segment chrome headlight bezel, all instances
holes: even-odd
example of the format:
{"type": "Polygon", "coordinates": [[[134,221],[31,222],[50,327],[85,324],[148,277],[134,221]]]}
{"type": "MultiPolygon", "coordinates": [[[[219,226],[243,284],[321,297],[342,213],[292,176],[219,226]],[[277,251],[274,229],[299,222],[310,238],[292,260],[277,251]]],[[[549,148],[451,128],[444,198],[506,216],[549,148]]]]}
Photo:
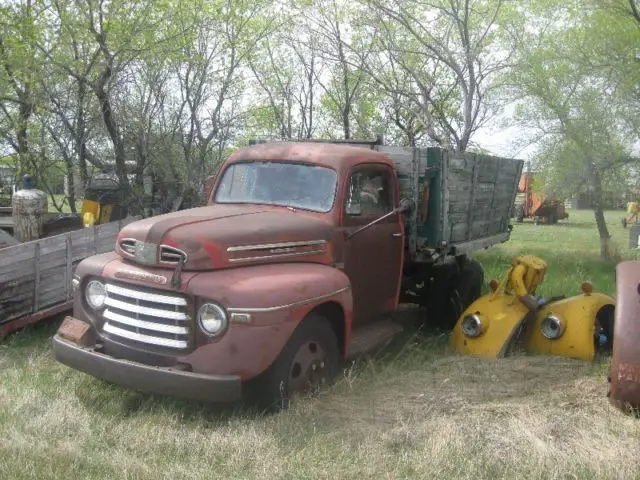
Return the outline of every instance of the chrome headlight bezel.
{"type": "Polygon", "coordinates": [[[540,332],[546,339],[551,340],[556,340],[561,337],[564,332],[564,323],[560,317],[555,314],[552,313],[545,315],[540,324],[540,332]]]}
{"type": "Polygon", "coordinates": [[[95,278],[86,282],[84,289],[84,297],[85,301],[90,308],[95,311],[99,311],[104,308],[107,297],[107,292],[105,283],[95,278]],[[96,301],[96,294],[98,299],[96,301]]]}
{"type": "Polygon", "coordinates": [[[484,331],[484,326],[479,314],[473,313],[465,316],[461,323],[461,329],[464,335],[471,338],[476,338],[480,336],[484,331]]]}
{"type": "Polygon", "coordinates": [[[225,309],[220,304],[208,301],[202,304],[199,308],[196,315],[197,323],[200,330],[209,337],[216,337],[223,333],[227,329],[229,322],[229,317],[225,309]],[[205,318],[205,314],[212,314],[218,318],[205,318]],[[218,322],[217,329],[211,322],[218,322]]]}

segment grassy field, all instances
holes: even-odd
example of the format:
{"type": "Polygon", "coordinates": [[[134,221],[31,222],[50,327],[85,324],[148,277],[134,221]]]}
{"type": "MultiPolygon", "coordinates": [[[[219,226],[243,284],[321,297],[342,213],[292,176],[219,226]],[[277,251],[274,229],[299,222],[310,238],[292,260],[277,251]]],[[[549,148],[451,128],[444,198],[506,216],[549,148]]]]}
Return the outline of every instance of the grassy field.
{"type": "MultiPolygon", "coordinates": [[[[626,416],[609,406],[606,396],[607,357],[590,364],[559,358],[515,356],[497,361],[455,357],[448,352],[445,338],[432,335],[405,337],[376,359],[351,366],[336,385],[320,397],[306,400],[279,415],[263,415],[243,409],[222,409],[141,394],[105,384],[54,362],[49,343],[59,320],[35,326],[0,342],[0,479],[38,478],[183,479],[359,478],[528,479],[640,479],[640,421],[626,416]]],[[[502,273],[514,254],[527,253],[543,256],[550,265],[541,293],[545,295],[578,293],[581,280],[592,280],[598,289],[613,293],[614,264],[598,261],[598,236],[590,213],[570,211],[571,217],[555,226],[515,225],[510,242],[477,255],[486,269],[487,280],[502,273]]],[[[628,258],[627,233],[619,224],[623,212],[611,212],[606,216],[622,257],[628,258]]]]}

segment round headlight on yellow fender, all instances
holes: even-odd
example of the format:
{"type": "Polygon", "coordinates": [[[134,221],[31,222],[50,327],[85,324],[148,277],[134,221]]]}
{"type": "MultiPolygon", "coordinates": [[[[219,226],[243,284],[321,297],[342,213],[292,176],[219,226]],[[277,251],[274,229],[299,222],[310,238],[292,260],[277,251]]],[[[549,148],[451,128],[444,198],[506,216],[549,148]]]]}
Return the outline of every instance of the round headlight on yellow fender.
{"type": "Polygon", "coordinates": [[[478,314],[472,313],[474,314],[469,314],[464,317],[461,323],[461,327],[462,331],[466,336],[474,338],[479,336],[484,332],[484,327],[481,319],[478,314]]]}
{"type": "Polygon", "coordinates": [[[542,335],[546,338],[550,340],[554,340],[559,338],[563,333],[565,328],[565,324],[560,317],[554,314],[547,314],[543,319],[540,327],[542,335]]]}
{"type": "Polygon", "coordinates": [[[228,321],[227,313],[221,306],[214,303],[205,303],[198,309],[197,318],[198,324],[201,330],[207,335],[213,337],[221,333],[227,327],[228,321]]]}

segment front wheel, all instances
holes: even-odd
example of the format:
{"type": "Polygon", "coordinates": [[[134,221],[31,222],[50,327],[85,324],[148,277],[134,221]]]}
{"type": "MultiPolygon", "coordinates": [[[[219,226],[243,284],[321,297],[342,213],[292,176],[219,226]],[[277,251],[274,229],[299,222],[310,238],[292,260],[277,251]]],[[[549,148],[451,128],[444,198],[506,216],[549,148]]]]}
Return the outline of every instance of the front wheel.
{"type": "Polygon", "coordinates": [[[284,348],[270,367],[252,382],[251,388],[254,399],[261,406],[270,410],[280,410],[288,408],[295,394],[314,393],[323,387],[330,385],[335,379],[339,371],[340,355],[336,335],[331,325],[327,319],[320,315],[312,314],[302,321],[294,331],[284,348]]]}

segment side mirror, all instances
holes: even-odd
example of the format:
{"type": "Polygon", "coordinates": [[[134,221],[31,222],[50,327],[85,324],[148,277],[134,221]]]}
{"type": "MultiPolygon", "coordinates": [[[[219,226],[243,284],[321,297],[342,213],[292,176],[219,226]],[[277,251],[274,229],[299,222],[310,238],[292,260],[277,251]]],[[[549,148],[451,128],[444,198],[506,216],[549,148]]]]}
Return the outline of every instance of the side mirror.
{"type": "Polygon", "coordinates": [[[414,207],[415,205],[414,201],[408,198],[404,197],[402,198],[401,198],[398,206],[394,211],[398,213],[402,213],[411,211],[414,207]]]}

